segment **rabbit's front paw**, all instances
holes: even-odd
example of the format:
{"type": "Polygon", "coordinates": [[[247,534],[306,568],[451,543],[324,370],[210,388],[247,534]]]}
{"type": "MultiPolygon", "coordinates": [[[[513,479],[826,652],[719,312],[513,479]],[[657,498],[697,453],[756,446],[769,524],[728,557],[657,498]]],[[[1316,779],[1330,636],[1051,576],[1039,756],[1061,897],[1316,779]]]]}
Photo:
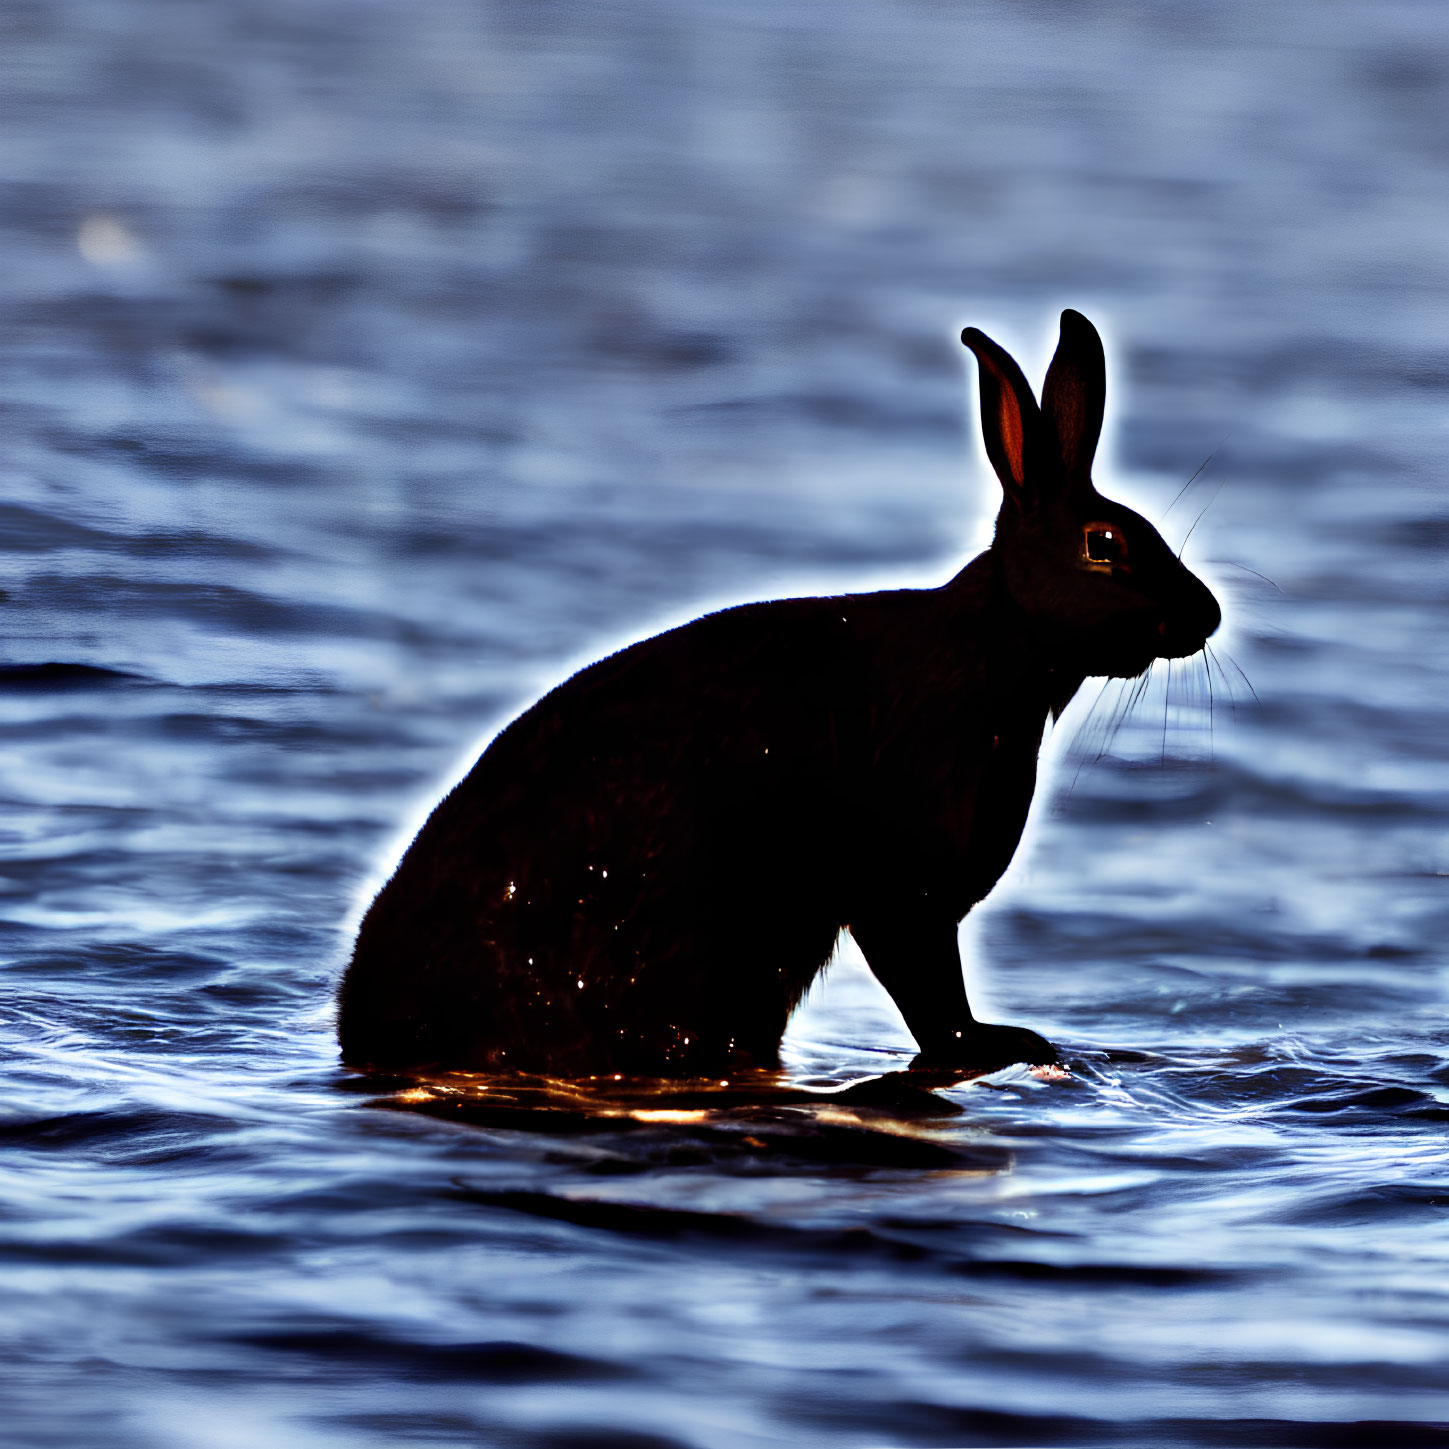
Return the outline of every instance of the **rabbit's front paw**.
{"type": "Polygon", "coordinates": [[[919,1053],[911,1063],[911,1071],[963,1071],[980,1074],[1018,1063],[1034,1066],[1056,1065],[1060,1059],[1054,1047],[1038,1034],[1028,1029],[1004,1025],[974,1023],[971,1027],[959,1034],[947,1050],[936,1049],[919,1053]]]}

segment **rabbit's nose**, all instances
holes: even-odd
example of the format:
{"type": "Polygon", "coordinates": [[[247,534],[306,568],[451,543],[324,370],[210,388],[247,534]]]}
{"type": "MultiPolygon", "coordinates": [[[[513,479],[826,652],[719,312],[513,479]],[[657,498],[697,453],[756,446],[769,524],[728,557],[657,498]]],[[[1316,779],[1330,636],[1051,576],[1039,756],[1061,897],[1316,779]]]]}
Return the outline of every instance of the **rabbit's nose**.
{"type": "Polygon", "coordinates": [[[1200,614],[1198,622],[1204,641],[1215,633],[1221,623],[1222,617],[1220,605],[1210,591],[1204,586],[1200,585],[1200,614]]]}
{"type": "Polygon", "coordinates": [[[1158,647],[1161,657],[1172,658],[1183,657],[1196,653],[1221,624],[1221,612],[1217,601],[1206,587],[1194,580],[1198,585],[1186,607],[1159,620],[1156,631],[1163,643],[1158,647]]]}

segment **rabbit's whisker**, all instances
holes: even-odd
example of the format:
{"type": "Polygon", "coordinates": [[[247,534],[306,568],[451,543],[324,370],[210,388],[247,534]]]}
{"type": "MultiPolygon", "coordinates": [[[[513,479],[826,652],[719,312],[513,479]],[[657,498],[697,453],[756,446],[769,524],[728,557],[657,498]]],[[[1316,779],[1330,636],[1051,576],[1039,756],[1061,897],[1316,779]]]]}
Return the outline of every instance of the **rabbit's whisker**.
{"type": "Polygon", "coordinates": [[[1221,564],[1237,568],[1251,574],[1267,583],[1280,593],[1284,592],[1276,582],[1263,573],[1231,560],[1214,560],[1214,563],[1221,564]]]}
{"type": "Polygon", "coordinates": [[[1131,713],[1142,686],[1142,680],[1134,681],[1130,689],[1119,689],[1117,702],[1112,713],[1107,720],[1099,749],[1094,762],[1098,762],[1109,754],[1117,736],[1131,713]]]}
{"type": "Polygon", "coordinates": [[[1224,479],[1204,506],[1195,519],[1184,538],[1176,556],[1180,560],[1190,538],[1203,517],[1220,495],[1228,480],[1224,479]]]}
{"type": "MultiPolygon", "coordinates": [[[[1107,678],[1102,680],[1095,696],[1085,715],[1076,736],[1076,743],[1086,739],[1091,731],[1094,721],[1100,730],[1101,722],[1095,718],[1109,689],[1120,684],[1119,680],[1107,678]]],[[[1077,749],[1078,754],[1085,752],[1077,749]]]]}
{"type": "Polygon", "coordinates": [[[1089,763],[1096,763],[1101,757],[1101,750],[1088,758],[1091,749],[1090,740],[1094,732],[1100,740],[1104,730],[1103,721],[1097,721],[1094,729],[1094,719],[1109,689],[1116,686],[1120,695],[1121,679],[1108,678],[1103,680],[1074,737],[1069,752],[1077,761],[1071,784],[1065,792],[1068,796],[1074,791],[1083,769],[1089,763]]]}
{"type": "Polygon", "coordinates": [[[1104,679],[1075,736],[1070,752],[1077,760],[1071,783],[1064,794],[1069,797],[1075,790],[1084,769],[1098,764],[1108,756],[1117,737],[1144,696],[1152,678],[1152,664],[1136,679],[1110,678],[1104,679]],[[1117,695],[1103,716],[1098,714],[1110,690],[1117,695]]]}
{"type": "Polygon", "coordinates": [[[1207,714],[1208,760],[1215,760],[1215,715],[1220,697],[1236,716],[1236,701],[1233,681],[1209,646],[1205,645],[1187,674],[1173,669],[1171,660],[1155,661],[1134,680],[1105,679],[1083,718],[1070,750],[1075,766],[1065,796],[1071,796],[1078,786],[1083,772],[1110,757],[1118,737],[1161,680],[1163,694],[1160,725],[1159,762],[1165,765],[1171,739],[1183,730],[1183,710],[1195,717],[1207,714]],[[1156,663],[1166,663],[1165,673],[1156,672],[1156,663]],[[1221,690],[1212,675],[1215,668],[1221,678],[1221,690]]]}
{"type": "Polygon", "coordinates": [[[1165,521],[1167,515],[1217,455],[1234,431],[1230,429],[1220,440],[1199,465],[1179,491],[1162,515],[1162,521],[1165,521]]]}
{"type": "Polygon", "coordinates": [[[1210,644],[1205,644],[1204,649],[1205,656],[1209,662],[1209,671],[1215,666],[1225,691],[1230,711],[1236,718],[1236,694],[1231,681],[1224,670],[1210,644]]]}
{"type": "Polygon", "coordinates": [[[1149,667],[1133,684],[1109,721],[1107,730],[1101,749],[1096,758],[1098,762],[1108,754],[1118,735],[1143,697],[1151,679],[1153,666],[1149,667]]]}
{"type": "Polygon", "coordinates": [[[1261,705],[1261,701],[1258,696],[1248,677],[1234,658],[1224,650],[1223,655],[1233,667],[1246,685],[1256,704],[1261,705]]]}

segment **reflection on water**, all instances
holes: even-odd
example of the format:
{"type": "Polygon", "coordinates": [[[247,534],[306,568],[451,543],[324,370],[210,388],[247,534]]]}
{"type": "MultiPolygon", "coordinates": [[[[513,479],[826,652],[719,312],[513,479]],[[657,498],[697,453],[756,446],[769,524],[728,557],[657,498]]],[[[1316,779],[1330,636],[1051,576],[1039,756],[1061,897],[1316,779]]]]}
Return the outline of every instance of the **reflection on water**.
{"type": "Polygon", "coordinates": [[[389,1445],[1409,1445],[1449,1443],[1446,929],[1446,316],[1444,135],[1449,26],[1425,6],[1003,7],[624,4],[600,11],[516,5],[13,4],[0,19],[0,589],[0,944],[4,962],[0,1348],[7,1443],[159,1449],[389,1445]],[[1158,670],[1130,715],[1117,685],[1072,707],[1022,857],[967,937],[974,1001],[1063,1045],[1069,1076],[1009,1072],[927,1093],[899,1077],[913,1044],[849,944],[791,1026],[782,1075],[708,1084],[363,1080],[338,1068],[329,1000],[359,907],[418,818],[487,733],[576,663],[720,601],[947,576],[987,529],[985,471],[967,451],[961,323],[983,325],[1038,375],[1061,304],[1110,321],[1113,480],[1230,603],[1220,668],[1158,670]]]}

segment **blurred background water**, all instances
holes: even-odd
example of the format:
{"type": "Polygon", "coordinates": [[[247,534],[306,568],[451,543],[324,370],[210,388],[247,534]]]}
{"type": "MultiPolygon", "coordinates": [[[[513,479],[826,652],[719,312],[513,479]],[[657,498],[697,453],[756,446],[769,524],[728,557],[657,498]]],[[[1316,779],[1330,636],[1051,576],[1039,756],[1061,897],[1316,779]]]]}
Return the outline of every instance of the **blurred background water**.
{"type": "MultiPolygon", "coordinates": [[[[0,1044],[0,1394],[7,1444],[162,1449],[489,1444],[545,1449],[763,1445],[1449,1445],[1449,1184],[1445,1178],[1449,520],[1449,15],[1436,3],[1031,3],[469,0],[6,0],[0,8],[0,1044]],[[1079,306],[1107,332],[1112,405],[1102,485],[1144,509],[1226,599],[1222,671],[1177,664],[1122,722],[1123,693],[1085,691],[1050,746],[1056,766],[1017,866],[965,933],[980,1004],[1062,1043],[1074,1069],[1061,1083],[1012,1073],[897,1106],[727,1101],[673,1107],[541,1093],[436,1094],[430,1110],[338,1068],[329,1005],[358,911],[422,813],[495,727],[582,661],[723,601],[944,578],[987,537],[994,489],[978,453],[959,326],[982,325],[1041,377],[1061,305],[1079,306]]],[[[889,1003],[848,948],[790,1027],[785,1085],[831,1087],[904,1066],[913,1046],[889,1003]]]]}

